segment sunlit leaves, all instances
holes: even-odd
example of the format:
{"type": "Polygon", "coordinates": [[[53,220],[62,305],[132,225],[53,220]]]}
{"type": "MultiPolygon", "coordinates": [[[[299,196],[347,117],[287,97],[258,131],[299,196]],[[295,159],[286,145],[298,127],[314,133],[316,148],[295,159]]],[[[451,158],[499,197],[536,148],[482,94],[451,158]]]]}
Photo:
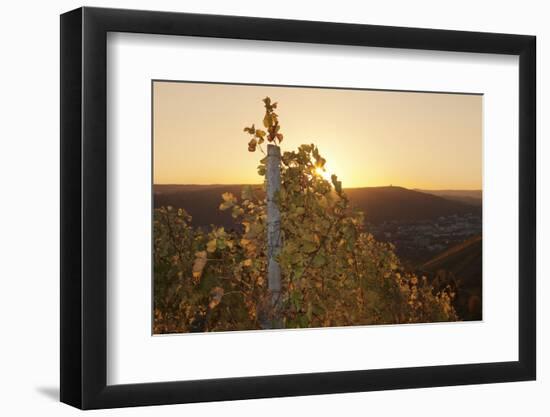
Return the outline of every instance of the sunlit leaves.
{"type": "Polygon", "coordinates": [[[258,175],[264,177],[266,173],[266,166],[264,165],[259,165],[257,169],[258,175]]]}
{"type": "Polygon", "coordinates": [[[216,287],[211,290],[210,295],[209,309],[213,309],[221,302],[223,295],[224,297],[224,289],[220,287],[216,287]]]}
{"type": "Polygon", "coordinates": [[[267,138],[268,143],[280,144],[283,139],[283,135],[280,131],[280,126],[278,116],[274,111],[277,107],[277,103],[272,103],[270,98],[267,97],[263,99],[265,109],[265,113],[262,121],[263,125],[266,130],[259,129],[255,129],[255,124],[250,127],[245,127],[244,131],[252,136],[252,137],[248,143],[248,152],[255,152],[255,151],[259,145],[261,151],[264,152],[261,146],[267,138]]]}
{"type": "Polygon", "coordinates": [[[236,206],[234,206],[232,210],[232,216],[233,218],[237,218],[243,215],[244,214],[244,210],[240,207],[236,206]]]}
{"type": "Polygon", "coordinates": [[[228,209],[234,206],[236,202],[236,198],[233,194],[229,192],[226,192],[222,194],[222,196],[223,202],[220,204],[219,209],[223,211],[228,209]]]}
{"type": "Polygon", "coordinates": [[[199,281],[207,261],[207,255],[206,251],[200,251],[195,253],[195,260],[193,264],[192,270],[192,274],[195,280],[199,281]]]}
{"type": "Polygon", "coordinates": [[[270,128],[272,123],[271,115],[270,114],[266,112],[266,113],[263,120],[263,126],[266,128],[270,128]]]}
{"type": "Polygon", "coordinates": [[[213,239],[209,241],[206,246],[207,250],[207,251],[211,253],[216,251],[217,247],[217,240],[215,239],[213,239]]]}
{"type": "Polygon", "coordinates": [[[254,138],[253,138],[249,141],[248,146],[248,151],[250,152],[254,152],[256,149],[256,145],[257,147],[258,141],[254,138]]]}
{"type": "Polygon", "coordinates": [[[255,223],[246,222],[242,224],[246,225],[245,226],[245,232],[244,237],[247,239],[253,239],[261,237],[263,237],[264,231],[265,230],[264,226],[260,223],[255,223]]]}

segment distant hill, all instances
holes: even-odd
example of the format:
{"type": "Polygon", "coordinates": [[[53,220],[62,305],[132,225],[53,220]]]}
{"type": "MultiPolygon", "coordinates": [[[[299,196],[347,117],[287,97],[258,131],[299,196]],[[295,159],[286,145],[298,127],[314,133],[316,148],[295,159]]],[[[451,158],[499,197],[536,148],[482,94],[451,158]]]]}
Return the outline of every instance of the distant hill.
{"type": "MultiPolygon", "coordinates": [[[[427,220],[448,215],[480,212],[480,208],[434,195],[395,186],[388,187],[374,187],[350,188],[345,190],[353,206],[365,211],[367,221],[376,222],[396,220],[405,221],[427,220]]],[[[214,224],[228,228],[236,227],[229,212],[220,212],[218,208],[221,201],[221,193],[230,192],[239,197],[243,185],[154,185],[154,207],[169,206],[184,208],[193,218],[193,225],[202,227],[214,224]]],[[[260,189],[261,185],[254,185],[255,189],[260,189]]]]}
{"type": "Polygon", "coordinates": [[[457,201],[468,204],[476,206],[482,206],[482,190],[430,190],[414,189],[417,191],[442,197],[451,200],[457,201]]]}
{"type": "MultiPolygon", "coordinates": [[[[230,192],[240,198],[240,196],[243,185],[154,185],[154,207],[171,206],[178,208],[184,208],[192,217],[192,224],[197,227],[201,227],[205,228],[213,224],[224,227],[229,230],[236,227],[230,211],[220,211],[219,206],[222,201],[221,195],[225,192],[230,192]]],[[[261,185],[256,185],[255,188],[261,188],[261,185]]]]}
{"type": "Polygon", "coordinates": [[[408,221],[428,220],[442,216],[446,216],[454,214],[479,213],[480,209],[467,204],[426,193],[395,186],[388,186],[384,187],[374,187],[350,188],[345,190],[353,205],[365,212],[367,221],[374,222],[389,221],[393,220],[408,221]]]}
{"type": "Polygon", "coordinates": [[[443,287],[448,284],[456,287],[456,292],[455,307],[461,318],[467,320],[479,320],[483,317],[481,315],[482,295],[482,236],[475,236],[458,245],[450,248],[437,256],[420,267],[421,272],[428,274],[432,278],[431,280],[434,287],[443,287]]]}

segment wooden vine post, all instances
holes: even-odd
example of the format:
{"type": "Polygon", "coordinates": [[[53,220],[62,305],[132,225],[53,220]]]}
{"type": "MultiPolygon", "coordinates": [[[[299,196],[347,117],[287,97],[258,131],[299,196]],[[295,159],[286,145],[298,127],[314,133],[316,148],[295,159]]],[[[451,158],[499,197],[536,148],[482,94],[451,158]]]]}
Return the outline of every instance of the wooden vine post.
{"type": "Polygon", "coordinates": [[[266,181],[267,217],[267,246],[268,268],[268,287],[270,295],[270,324],[266,323],[266,327],[271,328],[281,328],[281,324],[279,315],[280,311],[281,281],[281,273],[280,266],[277,260],[282,245],[280,228],[281,216],[279,207],[276,201],[276,197],[281,185],[281,174],[280,170],[281,158],[280,146],[269,144],[267,148],[266,181]]]}

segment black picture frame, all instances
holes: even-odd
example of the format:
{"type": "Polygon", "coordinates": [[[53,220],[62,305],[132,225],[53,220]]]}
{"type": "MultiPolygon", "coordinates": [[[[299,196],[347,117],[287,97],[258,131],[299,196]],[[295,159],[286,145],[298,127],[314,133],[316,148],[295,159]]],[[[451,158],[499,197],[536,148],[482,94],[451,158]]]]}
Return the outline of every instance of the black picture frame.
{"type": "Polygon", "coordinates": [[[531,36],[364,25],[163,12],[93,8],[84,7],[61,15],[61,310],[61,401],[82,409],[89,409],[290,396],[534,380],[536,376],[536,99],[536,38],[531,36]],[[312,43],[515,55],[519,56],[519,262],[519,361],[505,362],[248,377],[107,386],[107,287],[106,283],[107,207],[107,180],[106,41],[108,32],[121,32],[312,43]]]}

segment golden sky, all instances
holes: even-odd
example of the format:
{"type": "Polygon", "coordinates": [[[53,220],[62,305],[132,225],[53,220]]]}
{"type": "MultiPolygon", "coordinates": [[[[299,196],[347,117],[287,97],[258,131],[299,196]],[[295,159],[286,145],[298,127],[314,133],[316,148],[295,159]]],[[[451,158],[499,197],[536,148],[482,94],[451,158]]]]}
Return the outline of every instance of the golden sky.
{"type": "Polygon", "coordinates": [[[248,135],[242,129],[254,123],[261,129],[264,111],[262,99],[268,96],[279,103],[277,111],[284,136],[282,150],[294,150],[302,143],[315,143],[326,160],[329,173],[336,173],[346,187],[398,185],[408,188],[439,189],[482,189],[482,96],[476,95],[309,88],[232,85],[156,81],[153,85],[154,184],[253,184],[262,182],[256,171],[261,152],[247,152],[248,135]]]}

